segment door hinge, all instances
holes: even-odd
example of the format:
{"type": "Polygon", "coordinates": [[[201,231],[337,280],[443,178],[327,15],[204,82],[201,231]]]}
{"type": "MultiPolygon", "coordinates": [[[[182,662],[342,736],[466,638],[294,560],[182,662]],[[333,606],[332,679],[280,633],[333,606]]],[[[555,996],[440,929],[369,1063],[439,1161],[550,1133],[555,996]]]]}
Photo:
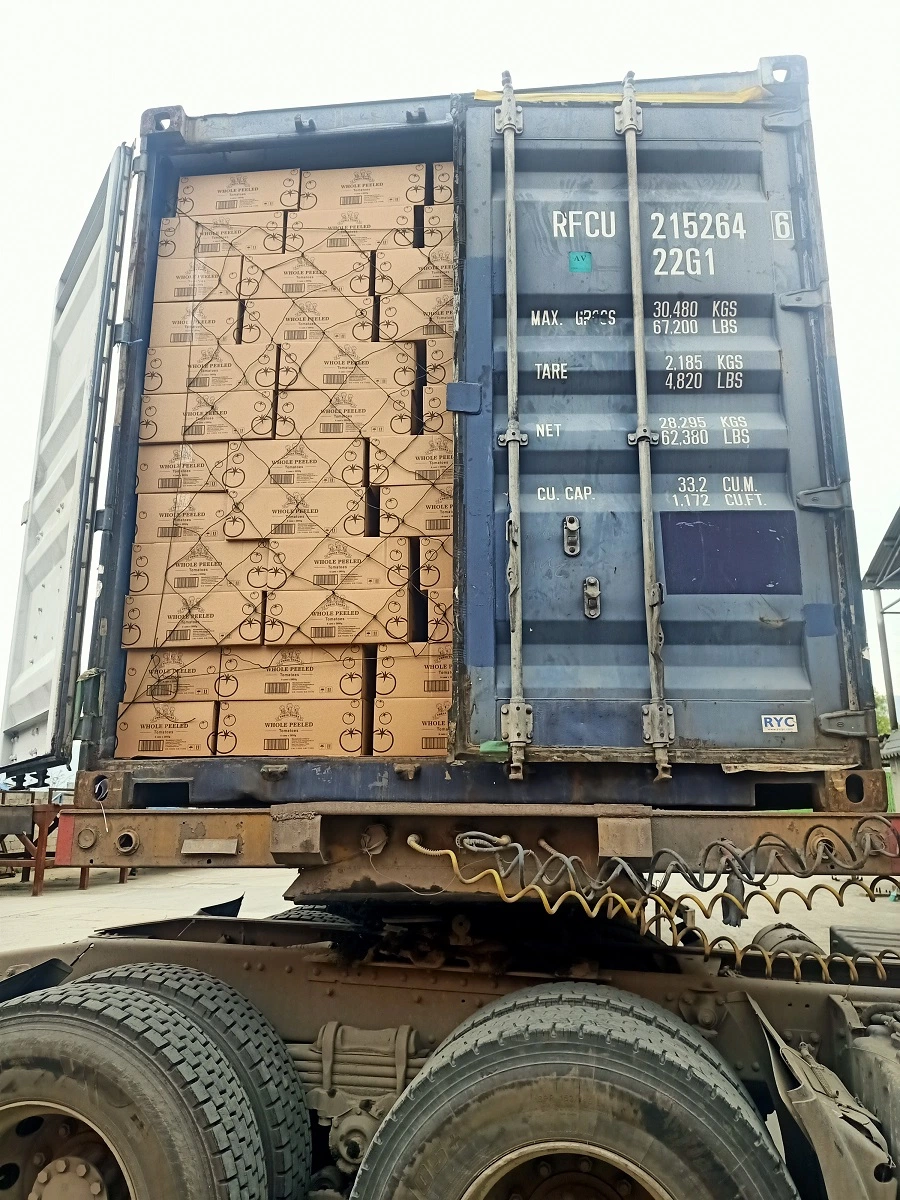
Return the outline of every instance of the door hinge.
{"type": "Polygon", "coordinates": [[[816,719],[816,725],[821,733],[828,735],[851,738],[862,738],[870,736],[868,710],[845,710],[820,714],[816,719]]]}
{"type": "Polygon", "coordinates": [[[148,167],[148,160],[146,155],[141,154],[133,157],[132,162],[132,174],[137,175],[146,174],[148,167]]]}
{"type": "Polygon", "coordinates": [[[805,510],[826,511],[839,511],[851,507],[850,484],[846,481],[837,485],[803,490],[797,493],[795,499],[798,507],[805,510]]]}
{"type": "Polygon", "coordinates": [[[641,707],[643,739],[645,743],[654,745],[671,743],[675,737],[675,728],[673,707],[665,703],[652,703],[641,707]]]}
{"type": "Polygon", "coordinates": [[[829,302],[829,290],[827,282],[816,288],[795,291],[783,294],[779,298],[779,304],[782,309],[789,311],[807,311],[819,308],[829,302]]]}
{"type": "Polygon", "coordinates": [[[510,703],[501,705],[501,737],[504,742],[509,743],[528,744],[532,742],[534,722],[533,717],[533,709],[530,704],[518,703],[510,703]]]}
{"type": "Polygon", "coordinates": [[[481,384],[455,381],[447,384],[446,401],[447,412],[456,412],[466,414],[477,414],[481,411],[483,398],[483,390],[481,384]]]}
{"type": "Polygon", "coordinates": [[[109,532],[112,527],[112,511],[108,509],[97,509],[94,515],[93,526],[94,532],[109,532]]]}
{"type": "Polygon", "coordinates": [[[119,345],[128,345],[132,343],[133,335],[133,326],[131,321],[126,319],[122,322],[114,325],[114,344],[119,345]]]}

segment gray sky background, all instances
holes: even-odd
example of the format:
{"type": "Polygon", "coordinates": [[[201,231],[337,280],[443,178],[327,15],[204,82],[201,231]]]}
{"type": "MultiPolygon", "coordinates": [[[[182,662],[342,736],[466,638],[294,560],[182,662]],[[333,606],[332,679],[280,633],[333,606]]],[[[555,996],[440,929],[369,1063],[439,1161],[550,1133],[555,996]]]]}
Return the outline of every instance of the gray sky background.
{"type": "MultiPolygon", "coordinates": [[[[21,551],[20,513],[28,493],[50,318],[56,281],[116,144],[134,139],[143,109],[178,102],[191,114],[287,107],[498,87],[501,70],[510,69],[517,87],[617,80],[630,68],[640,77],[751,70],[762,55],[803,54],[809,59],[812,107],[861,559],[864,568],[900,501],[893,408],[896,384],[890,356],[897,345],[898,304],[891,281],[900,278],[900,170],[896,146],[900,115],[895,81],[900,15],[898,0],[785,0],[647,1],[629,4],[515,4],[374,0],[316,4],[195,0],[155,7],[124,0],[113,5],[92,0],[22,0],[5,11],[0,71],[3,165],[0,180],[0,227],[3,231],[0,343],[3,468],[0,543],[6,570],[0,593],[0,696],[21,551]]],[[[895,677],[900,676],[900,617],[894,619],[895,677]]]]}

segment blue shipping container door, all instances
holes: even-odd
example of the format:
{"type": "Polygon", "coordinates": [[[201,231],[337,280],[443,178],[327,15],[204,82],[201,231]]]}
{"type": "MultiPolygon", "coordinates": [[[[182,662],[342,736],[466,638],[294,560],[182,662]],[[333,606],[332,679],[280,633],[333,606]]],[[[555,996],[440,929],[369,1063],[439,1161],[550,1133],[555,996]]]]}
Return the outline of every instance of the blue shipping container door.
{"type": "MultiPolygon", "coordinates": [[[[642,103],[643,131],[637,139],[650,432],[654,531],[663,602],[665,701],[673,709],[675,758],[727,761],[729,749],[748,761],[822,762],[857,752],[836,727],[858,706],[861,667],[852,519],[847,500],[845,453],[827,305],[821,304],[825,276],[805,93],[803,87],[745,104],[642,103]]],[[[650,698],[637,450],[627,437],[636,430],[635,364],[625,147],[610,104],[523,103],[523,129],[515,141],[520,414],[528,442],[521,449],[524,696],[534,713],[532,754],[623,756],[646,750],[641,711],[650,698]],[[578,553],[566,553],[566,518],[577,533],[578,553]]],[[[464,667],[462,738],[469,748],[501,739],[500,706],[511,696],[507,564],[508,460],[497,439],[506,428],[506,329],[503,155],[491,105],[483,104],[466,113],[465,162],[466,252],[461,379],[484,383],[483,409],[461,417],[464,460],[464,667]]],[[[862,736],[862,725],[852,715],[842,728],[862,736]]]]}

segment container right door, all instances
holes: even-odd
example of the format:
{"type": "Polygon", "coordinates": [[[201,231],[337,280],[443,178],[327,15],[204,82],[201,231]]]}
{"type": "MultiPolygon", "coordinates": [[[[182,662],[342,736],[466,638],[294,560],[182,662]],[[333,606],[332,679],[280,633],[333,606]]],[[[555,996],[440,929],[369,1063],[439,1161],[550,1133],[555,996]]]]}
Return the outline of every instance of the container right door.
{"type": "MultiPolygon", "coordinates": [[[[871,696],[859,625],[858,572],[840,408],[802,60],[790,60],[785,82],[764,62],[759,75],[637,84],[644,126],[637,142],[652,479],[652,519],[662,596],[664,699],[675,723],[670,746],[675,761],[854,763],[863,762],[871,696]]],[[[650,693],[638,475],[634,338],[625,149],[611,102],[585,103],[523,103],[523,130],[516,138],[519,387],[522,427],[529,440],[521,450],[524,695],[535,717],[531,755],[636,759],[648,753],[644,712],[650,693]]],[[[462,377],[485,384],[482,412],[462,417],[465,473],[463,741],[469,748],[501,739],[500,707],[510,696],[507,561],[508,463],[497,436],[507,428],[503,157],[492,106],[471,108],[466,127],[466,261],[462,377]]]]}

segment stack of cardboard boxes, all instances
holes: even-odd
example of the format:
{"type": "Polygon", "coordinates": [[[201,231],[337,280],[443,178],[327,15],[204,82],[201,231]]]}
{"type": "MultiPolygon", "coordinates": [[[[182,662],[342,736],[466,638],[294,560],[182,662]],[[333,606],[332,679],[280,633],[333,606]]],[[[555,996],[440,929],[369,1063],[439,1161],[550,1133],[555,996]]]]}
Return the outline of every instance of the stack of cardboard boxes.
{"type": "Polygon", "coordinates": [[[141,420],[136,537],[121,643],[129,650],[117,750],[120,757],[202,755],[444,756],[451,694],[454,447],[445,389],[452,369],[454,304],[453,173],[450,163],[307,171],[294,170],[181,178],[174,217],[163,218],[141,420]]]}

